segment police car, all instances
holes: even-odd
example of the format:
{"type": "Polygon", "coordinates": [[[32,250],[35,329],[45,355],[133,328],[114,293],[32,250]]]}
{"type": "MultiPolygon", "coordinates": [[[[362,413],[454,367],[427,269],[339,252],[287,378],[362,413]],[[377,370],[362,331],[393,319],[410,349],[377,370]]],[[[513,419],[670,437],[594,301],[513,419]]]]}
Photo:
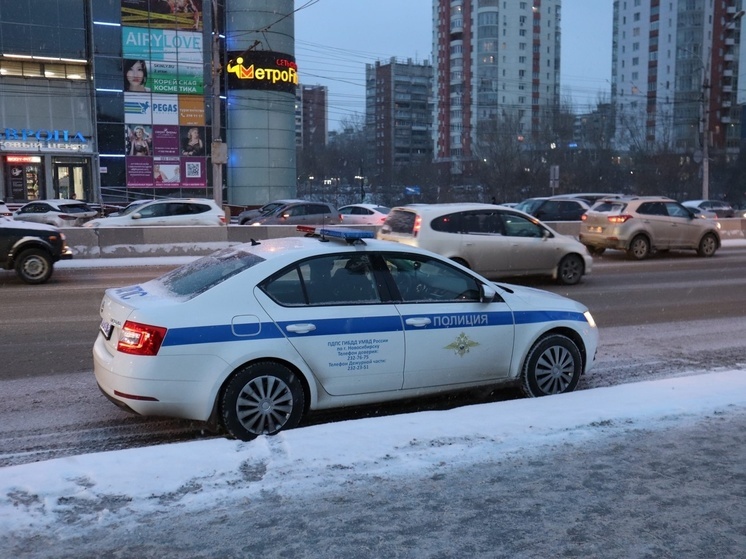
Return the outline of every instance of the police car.
{"type": "Polygon", "coordinates": [[[244,440],[294,427],[308,411],[395,400],[472,387],[516,383],[530,397],[571,392],[594,362],[599,333],[588,309],[575,301],[537,289],[495,284],[456,263],[422,249],[374,239],[372,232],[330,228],[306,230],[308,235],[257,241],[218,251],[143,284],[106,290],[100,309],[102,323],[93,349],[95,377],[102,391],[119,406],[139,414],[184,418],[217,424],[234,437],[244,440]]]}

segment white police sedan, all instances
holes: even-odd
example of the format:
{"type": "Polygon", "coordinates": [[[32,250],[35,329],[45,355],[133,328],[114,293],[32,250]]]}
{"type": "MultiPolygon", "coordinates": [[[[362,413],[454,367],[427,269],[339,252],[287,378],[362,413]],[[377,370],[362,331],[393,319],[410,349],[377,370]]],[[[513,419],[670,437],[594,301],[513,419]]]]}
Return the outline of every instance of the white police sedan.
{"type": "Polygon", "coordinates": [[[100,310],[102,320],[93,351],[96,379],[103,392],[118,405],[139,414],[178,417],[220,424],[233,437],[245,440],[295,427],[307,411],[394,400],[472,387],[517,383],[526,395],[535,397],[574,391],[582,374],[592,368],[599,334],[588,309],[575,301],[537,289],[495,284],[449,260],[420,249],[370,238],[373,233],[339,229],[321,229],[310,235],[254,242],[219,251],[143,284],[106,290],[100,310]]]}

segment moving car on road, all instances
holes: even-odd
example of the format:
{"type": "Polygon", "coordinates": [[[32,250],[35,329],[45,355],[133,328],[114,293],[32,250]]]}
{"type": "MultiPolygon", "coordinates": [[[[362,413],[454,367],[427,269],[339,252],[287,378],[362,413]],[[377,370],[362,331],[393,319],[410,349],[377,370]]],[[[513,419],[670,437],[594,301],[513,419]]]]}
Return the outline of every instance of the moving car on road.
{"type": "Polygon", "coordinates": [[[137,227],[150,226],[218,226],[226,224],[225,213],[213,200],[196,198],[180,199],[168,199],[152,200],[137,204],[131,204],[118,215],[92,220],[86,223],[84,227],[120,227],[133,226],[137,227]]]}
{"type": "Polygon", "coordinates": [[[117,405],[139,414],[177,417],[216,423],[234,437],[245,440],[296,426],[308,411],[382,402],[475,387],[518,384],[526,395],[534,397],[574,391],[582,375],[593,366],[599,334],[588,308],[579,303],[544,291],[515,286],[500,286],[438,255],[409,246],[372,239],[372,232],[329,228],[318,230],[315,236],[279,238],[227,248],[143,284],[107,289],[100,307],[101,323],[93,351],[95,377],[102,391],[117,405]]]}
{"type": "Polygon", "coordinates": [[[378,238],[415,246],[441,254],[489,278],[500,278],[537,275],[551,276],[561,284],[570,285],[578,283],[583,275],[591,273],[592,259],[585,247],[575,239],[560,234],[531,216],[517,210],[504,206],[460,203],[403,206],[392,209],[378,234],[378,238]]]}
{"type": "Polygon", "coordinates": [[[591,206],[582,199],[578,198],[551,197],[543,198],[539,197],[525,200],[515,206],[515,209],[522,211],[537,218],[542,221],[554,222],[563,221],[580,221],[581,217],[591,206]]]}
{"type": "Polygon", "coordinates": [[[726,218],[734,217],[737,213],[730,204],[726,202],[718,200],[689,200],[682,203],[686,207],[691,208],[698,212],[700,212],[709,217],[726,218]]]}
{"type": "Polygon", "coordinates": [[[30,284],[40,284],[48,281],[52,274],[54,263],[62,259],[72,259],[72,253],[65,243],[65,236],[56,228],[48,225],[29,222],[19,222],[0,215],[0,269],[14,270],[21,280],[30,284]]]}
{"type": "Polygon", "coordinates": [[[268,213],[260,216],[246,222],[252,226],[264,225],[335,225],[341,223],[341,217],[338,211],[330,204],[322,202],[313,202],[302,201],[285,204],[268,213]]]}
{"type": "Polygon", "coordinates": [[[342,218],[342,223],[346,225],[382,225],[386,217],[390,211],[390,208],[373,204],[351,204],[339,208],[339,212],[342,218]]]}
{"type": "Polygon", "coordinates": [[[26,221],[51,225],[55,227],[66,227],[81,226],[97,216],[98,212],[84,202],[76,200],[52,199],[48,200],[38,200],[30,202],[24,205],[14,213],[14,219],[20,221],[26,221]]]}
{"type": "Polygon", "coordinates": [[[291,199],[285,199],[283,200],[278,200],[272,201],[258,208],[254,209],[246,210],[238,214],[237,221],[239,225],[247,225],[257,218],[271,213],[280,207],[295,202],[303,202],[303,200],[291,199]]]}
{"type": "Polygon", "coordinates": [[[583,217],[579,238],[592,254],[601,254],[607,249],[623,250],[632,258],[639,260],[645,259],[654,251],[683,249],[696,250],[698,255],[706,257],[713,256],[720,246],[719,224],[715,220],[699,218],[694,211],[671,199],[663,197],[646,196],[648,197],[629,197],[601,200],[583,217]]]}

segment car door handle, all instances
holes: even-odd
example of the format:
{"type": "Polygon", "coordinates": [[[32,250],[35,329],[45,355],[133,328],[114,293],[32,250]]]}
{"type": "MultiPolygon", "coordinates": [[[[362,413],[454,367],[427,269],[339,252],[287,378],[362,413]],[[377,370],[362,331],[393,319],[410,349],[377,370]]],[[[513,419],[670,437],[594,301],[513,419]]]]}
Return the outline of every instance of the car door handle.
{"type": "Polygon", "coordinates": [[[311,332],[315,330],[316,326],[311,323],[302,323],[298,324],[292,324],[287,326],[286,329],[289,332],[303,334],[311,332]]]}
{"type": "Polygon", "coordinates": [[[405,323],[410,326],[421,327],[427,326],[431,324],[431,319],[426,317],[419,317],[415,318],[409,318],[405,320],[405,323]]]}

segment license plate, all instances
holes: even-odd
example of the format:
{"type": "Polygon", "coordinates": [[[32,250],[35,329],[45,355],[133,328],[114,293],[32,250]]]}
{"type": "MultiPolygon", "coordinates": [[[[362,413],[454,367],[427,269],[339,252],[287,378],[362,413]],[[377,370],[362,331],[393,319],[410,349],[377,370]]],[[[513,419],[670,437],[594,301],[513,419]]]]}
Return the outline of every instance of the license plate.
{"type": "Polygon", "coordinates": [[[100,325],[100,330],[104,336],[106,340],[110,339],[113,332],[114,326],[107,321],[103,320],[100,325]]]}
{"type": "Polygon", "coordinates": [[[588,228],[587,226],[587,231],[591,233],[601,233],[603,230],[604,229],[600,226],[589,226],[588,228]]]}

